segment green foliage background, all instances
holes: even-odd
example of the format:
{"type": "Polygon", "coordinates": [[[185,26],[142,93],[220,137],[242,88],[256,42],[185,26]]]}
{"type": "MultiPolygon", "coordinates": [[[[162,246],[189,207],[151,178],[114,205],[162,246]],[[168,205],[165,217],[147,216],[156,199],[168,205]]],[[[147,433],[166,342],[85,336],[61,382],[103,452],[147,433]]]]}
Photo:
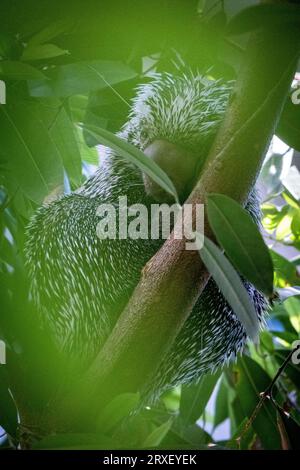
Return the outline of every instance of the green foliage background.
{"type": "MultiPolygon", "coordinates": [[[[188,67],[214,78],[235,79],[249,31],[258,27],[265,12],[245,9],[257,2],[211,1],[105,1],[68,2],[58,1],[21,1],[1,0],[0,14],[3,19],[0,32],[0,79],[6,83],[6,105],[0,105],[0,292],[1,297],[0,338],[7,344],[8,364],[0,366],[0,423],[6,433],[1,447],[15,446],[19,440],[16,408],[10,391],[11,375],[21,368],[28,380],[23,395],[38,403],[43,387],[51,386],[51,378],[56,368],[55,359],[38,383],[35,376],[41,365],[36,353],[39,341],[45,351],[48,339],[36,330],[26,276],[23,254],[24,230],[32,213],[42,202],[79,186],[88,174],[87,165],[98,165],[98,154],[94,146],[102,140],[86,130],[93,125],[115,133],[125,121],[136,84],[150,80],[151,72],[162,71],[181,73],[188,67]],[[228,35],[228,31],[242,34],[228,35]]],[[[260,179],[266,191],[262,207],[264,227],[268,236],[274,268],[275,288],[286,300],[274,301],[270,309],[267,329],[261,332],[259,345],[249,344],[244,355],[223,370],[202,378],[198,384],[182,387],[165,394],[155,406],[150,406],[129,418],[139,399],[138,395],[128,394],[115,398],[102,412],[98,424],[99,433],[93,433],[49,436],[38,444],[37,448],[206,448],[211,445],[237,449],[299,447],[300,404],[299,399],[300,380],[299,366],[290,362],[276,382],[272,399],[266,399],[253,421],[249,421],[260,399],[300,334],[299,256],[287,259],[275,249],[287,245],[299,251],[300,235],[299,173],[284,171],[285,155],[273,153],[265,162],[260,179]],[[228,422],[230,438],[215,438],[217,427],[228,422]]],[[[289,96],[276,132],[290,148],[300,151],[300,106],[293,105],[289,96]]],[[[291,21],[290,11],[280,11],[280,21],[291,21]]]]}

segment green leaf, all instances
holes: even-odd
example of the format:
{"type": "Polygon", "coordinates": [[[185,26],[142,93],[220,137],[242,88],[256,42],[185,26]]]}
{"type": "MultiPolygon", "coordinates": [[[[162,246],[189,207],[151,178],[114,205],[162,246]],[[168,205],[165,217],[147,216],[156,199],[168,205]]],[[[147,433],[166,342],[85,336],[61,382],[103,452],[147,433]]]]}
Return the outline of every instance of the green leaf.
{"type": "MultiPolygon", "coordinates": [[[[296,150],[300,151],[300,105],[296,105],[292,103],[291,96],[288,96],[282,112],[275,132],[277,136],[284,141],[287,145],[296,150]]],[[[296,91],[293,89],[292,93],[296,91]]]]}
{"type": "Polygon", "coordinates": [[[213,441],[212,437],[197,424],[192,424],[194,425],[189,425],[183,429],[181,431],[181,435],[184,440],[188,443],[193,446],[202,446],[205,444],[212,443],[213,441]]]}
{"type": "Polygon", "coordinates": [[[238,396],[236,394],[228,400],[228,408],[230,420],[231,429],[231,433],[235,433],[244,419],[245,414],[244,413],[238,396]]]}
{"type": "MultiPolygon", "coordinates": [[[[200,249],[199,253],[206,267],[212,276],[228,303],[231,307],[244,327],[247,334],[253,341],[257,340],[259,328],[259,324],[256,312],[253,304],[250,299],[249,295],[240,278],[228,260],[218,247],[213,242],[207,238],[205,238],[203,248],[200,249]]],[[[201,243],[202,237],[197,234],[196,237],[201,243]]]]}
{"type": "Polygon", "coordinates": [[[294,213],[291,225],[291,229],[293,233],[295,236],[300,238],[300,211],[299,209],[294,212],[294,213]]]}
{"type": "Polygon", "coordinates": [[[179,202],[176,189],[169,177],[153,160],[149,158],[141,151],[136,147],[106,130],[93,126],[85,127],[86,131],[99,140],[100,143],[113,149],[130,162],[137,166],[162,187],[162,188],[173,196],[176,202],[179,202]]]}
{"type": "MultiPolygon", "coordinates": [[[[272,318],[273,318],[279,321],[283,327],[284,327],[282,332],[288,333],[293,335],[294,339],[295,339],[299,338],[297,332],[290,321],[290,318],[287,312],[282,303],[275,303],[272,310],[272,318]]],[[[272,332],[273,336],[278,336],[276,335],[280,332],[275,331],[277,332],[272,332]]]]}
{"type": "MultiPolygon", "coordinates": [[[[260,394],[266,390],[270,383],[271,379],[259,365],[246,355],[239,359],[237,367],[237,377],[236,390],[237,396],[240,402],[245,416],[251,417],[260,399],[260,394]]],[[[252,427],[259,437],[263,445],[264,449],[281,449],[280,438],[277,427],[276,410],[269,399],[265,401],[253,422],[252,427]]]]}
{"type": "Polygon", "coordinates": [[[13,399],[8,388],[8,382],[7,375],[6,366],[0,364],[0,424],[7,433],[12,437],[16,437],[17,425],[18,424],[16,407],[13,399]]]}
{"type": "Polygon", "coordinates": [[[59,66],[49,70],[47,75],[50,80],[34,80],[29,82],[29,89],[31,96],[38,97],[68,97],[77,94],[84,94],[90,91],[101,89],[108,87],[123,81],[129,80],[136,77],[137,73],[127,65],[121,62],[107,61],[93,61],[89,62],[81,62],[59,66]]]}
{"type": "Polygon", "coordinates": [[[25,48],[22,55],[22,60],[27,61],[31,61],[47,59],[57,57],[63,55],[68,54],[68,50],[64,50],[53,44],[44,44],[40,45],[30,45],[25,48]]]}
{"type": "Polygon", "coordinates": [[[225,380],[222,378],[215,402],[214,423],[214,427],[216,427],[224,421],[228,416],[228,388],[225,380]]]}
{"type": "Polygon", "coordinates": [[[228,25],[228,33],[233,35],[236,34],[241,34],[269,26],[281,26],[285,23],[287,28],[290,25],[299,24],[300,20],[300,11],[299,6],[290,4],[283,4],[285,5],[275,4],[270,5],[264,4],[266,5],[259,5],[251,6],[242,10],[235,16],[231,20],[228,25]]]}
{"type": "Polygon", "coordinates": [[[7,32],[0,32],[0,60],[9,57],[11,53],[13,45],[13,42],[14,38],[7,32]]]}
{"type": "Polygon", "coordinates": [[[71,433],[73,434],[57,434],[48,436],[34,444],[33,449],[38,450],[51,450],[97,450],[116,449],[121,447],[119,443],[116,442],[116,440],[109,437],[103,435],[87,433],[83,434],[71,433]]]}
{"type": "Polygon", "coordinates": [[[78,137],[77,130],[71,121],[68,114],[64,108],[58,108],[56,116],[54,116],[51,126],[49,129],[49,133],[60,154],[65,169],[71,182],[72,187],[76,188],[82,183],[82,171],[80,147],[78,141],[78,137]]]}
{"type": "Polygon", "coordinates": [[[289,208],[286,204],[280,211],[276,208],[276,206],[272,204],[267,203],[269,204],[263,204],[262,208],[263,218],[262,220],[263,226],[268,232],[272,233],[277,227],[288,212],[289,208]]]}
{"type": "Polygon", "coordinates": [[[290,321],[292,325],[298,334],[300,334],[300,296],[292,296],[294,297],[290,297],[284,301],[284,307],[288,313],[289,315],[290,321]]]}
{"type": "MultiPolygon", "coordinates": [[[[300,379],[299,368],[299,364],[294,364],[292,360],[290,360],[286,367],[284,371],[285,373],[297,388],[300,389],[300,379]]],[[[279,368],[284,362],[287,358],[290,353],[290,350],[276,350],[275,354],[275,358],[278,365],[279,368]]]]}
{"type": "Polygon", "coordinates": [[[260,343],[262,347],[266,350],[268,354],[273,354],[274,350],[274,345],[272,335],[269,331],[265,330],[263,330],[260,335],[260,343]]]}
{"type": "Polygon", "coordinates": [[[194,424],[202,415],[213,391],[222,371],[218,371],[218,372],[212,375],[208,375],[202,376],[198,384],[187,385],[183,385],[182,388],[180,406],[180,416],[184,425],[194,424]]]}
{"type": "Polygon", "coordinates": [[[88,97],[85,95],[74,95],[69,98],[68,103],[69,108],[71,112],[72,120],[75,122],[83,122],[86,112],[88,104],[88,97]]]}
{"type": "Polygon", "coordinates": [[[207,203],[208,207],[208,217],[210,225],[213,230],[217,240],[236,269],[259,290],[270,296],[273,291],[273,266],[271,257],[269,251],[257,226],[247,211],[240,206],[236,201],[222,194],[209,194],[207,203]]]}
{"type": "Polygon", "coordinates": [[[281,219],[276,228],[276,240],[280,241],[284,241],[285,239],[291,235],[291,231],[292,213],[293,209],[288,208],[288,209],[281,219]]]}
{"type": "Polygon", "coordinates": [[[299,280],[296,267],[290,261],[274,251],[270,249],[271,256],[272,256],[275,273],[275,285],[279,287],[284,287],[296,285],[299,283],[299,280]]]}
{"type": "Polygon", "coordinates": [[[114,398],[102,411],[99,417],[97,424],[98,429],[100,429],[102,433],[110,432],[122,419],[126,417],[136,408],[138,404],[141,396],[137,393],[125,393],[114,398]]]}
{"type": "Polygon", "coordinates": [[[58,36],[67,31],[73,26],[74,20],[70,19],[62,19],[64,20],[59,20],[49,24],[42,30],[32,36],[29,40],[27,44],[29,46],[42,44],[58,36]]]}
{"type": "Polygon", "coordinates": [[[278,406],[277,411],[278,426],[281,436],[282,448],[286,450],[300,450],[300,426],[291,416],[278,406]]]}
{"type": "Polygon", "coordinates": [[[244,430],[248,420],[247,418],[244,418],[238,427],[234,434],[230,440],[227,444],[227,448],[235,450],[249,450],[250,447],[254,437],[254,432],[252,428],[250,427],[244,434],[244,430]],[[243,435],[242,439],[240,439],[241,434],[242,435],[243,435]]]}
{"type": "Polygon", "coordinates": [[[10,80],[29,80],[40,79],[47,80],[46,76],[39,70],[25,63],[18,61],[10,61],[0,61],[0,77],[10,80]]]}
{"type": "Polygon", "coordinates": [[[178,412],[180,407],[181,391],[181,389],[179,385],[178,387],[170,389],[162,395],[161,399],[165,406],[168,411],[173,412],[178,412]]]}
{"type": "Polygon", "coordinates": [[[150,449],[159,446],[169,431],[172,425],[173,420],[171,417],[170,419],[152,431],[149,435],[145,440],[142,446],[143,448],[150,449]]]}
{"type": "Polygon", "coordinates": [[[99,165],[99,154],[96,148],[97,147],[88,147],[84,139],[82,129],[78,127],[76,129],[75,127],[77,138],[77,143],[79,147],[82,161],[83,161],[89,164],[97,166],[99,165]]]}
{"type": "Polygon", "coordinates": [[[60,154],[56,145],[53,141],[46,123],[45,114],[43,114],[43,108],[37,103],[19,100],[15,102],[11,98],[6,106],[0,106],[0,137],[1,143],[0,156],[0,160],[7,170],[7,179],[11,183],[10,173],[16,182],[15,192],[20,189],[27,195],[27,197],[38,204],[57,187],[63,184],[63,167],[60,154]]]}
{"type": "Polygon", "coordinates": [[[300,211],[300,202],[293,198],[292,195],[285,192],[283,192],[282,195],[287,204],[298,211],[299,209],[300,211]]]}
{"type": "Polygon", "coordinates": [[[290,346],[296,339],[297,341],[298,336],[290,332],[286,331],[276,331],[270,330],[273,335],[273,337],[281,339],[286,345],[290,346]]]}

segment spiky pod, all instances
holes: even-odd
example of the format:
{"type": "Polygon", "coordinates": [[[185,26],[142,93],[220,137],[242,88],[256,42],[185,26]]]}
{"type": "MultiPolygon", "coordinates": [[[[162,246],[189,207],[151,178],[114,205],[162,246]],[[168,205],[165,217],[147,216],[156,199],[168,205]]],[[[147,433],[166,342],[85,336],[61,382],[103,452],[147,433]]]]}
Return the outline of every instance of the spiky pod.
{"type": "MultiPolygon", "coordinates": [[[[42,319],[50,329],[60,348],[66,353],[78,358],[83,368],[95,357],[111,330],[139,280],[142,268],[164,241],[158,240],[100,240],[95,233],[99,218],[96,214],[98,206],[105,203],[117,204],[119,196],[127,196],[129,204],[142,203],[149,207],[153,201],[145,192],[141,172],[112,151],[108,151],[105,160],[94,176],[75,192],[39,209],[32,219],[27,232],[26,256],[33,298],[42,319]]],[[[128,122],[120,133],[121,137],[143,150],[156,139],[163,139],[196,152],[199,158],[198,167],[200,172],[224,113],[232,85],[208,80],[202,77],[187,76],[175,77],[168,74],[156,75],[151,83],[140,87],[132,107],[128,122]]],[[[160,391],[171,385],[191,381],[235,357],[245,344],[246,335],[243,327],[220,293],[213,280],[210,280],[168,355],[160,367],[155,388],[160,391]]],[[[255,306],[258,316],[261,321],[266,305],[265,299],[252,285],[244,282],[255,306]]],[[[250,196],[246,207],[256,222],[259,223],[259,208],[254,190],[250,196]]]]}

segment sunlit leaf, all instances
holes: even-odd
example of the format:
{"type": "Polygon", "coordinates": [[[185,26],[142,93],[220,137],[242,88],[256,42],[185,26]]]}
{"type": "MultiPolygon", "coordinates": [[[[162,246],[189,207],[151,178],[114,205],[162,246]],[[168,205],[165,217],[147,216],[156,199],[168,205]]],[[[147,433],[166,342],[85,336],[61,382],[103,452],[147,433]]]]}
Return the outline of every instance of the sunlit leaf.
{"type": "Polygon", "coordinates": [[[300,208],[300,204],[292,195],[287,193],[288,192],[283,192],[282,195],[284,199],[287,203],[288,205],[297,210],[299,210],[300,208]]]}
{"type": "Polygon", "coordinates": [[[294,236],[295,234],[295,237],[299,237],[300,235],[300,209],[299,209],[295,211],[293,217],[291,224],[291,229],[293,233],[294,236]]]}
{"type": "Polygon", "coordinates": [[[293,333],[286,331],[271,331],[274,337],[275,339],[276,337],[276,343],[278,343],[284,347],[285,348],[290,348],[292,344],[297,338],[293,333]]]}
{"type": "Polygon", "coordinates": [[[282,219],[287,213],[289,209],[288,206],[284,206],[281,210],[278,210],[276,206],[274,204],[266,203],[264,204],[263,204],[261,208],[263,216],[262,221],[263,226],[265,230],[271,233],[276,229],[282,219]]]}
{"type": "Polygon", "coordinates": [[[284,301],[284,306],[289,315],[290,321],[297,333],[300,333],[300,296],[293,296],[295,297],[290,297],[284,301]]]}
{"type": "Polygon", "coordinates": [[[179,410],[180,406],[181,393],[181,389],[180,386],[170,390],[163,394],[162,398],[161,398],[164,404],[168,410],[175,412],[179,410]]]}
{"type": "Polygon", "coordinates": [[[271,255],[273,260],[274,270],[274,282],[275,286],[280,287],[286,287],[296,285],[299,283],[299,279],[295,265],[287,259],[278,253],[272,250],[270,250],[271,255]]]}
{"type": "Polygon", "coordinates": [[[276,231],[276,239],[279,240],[283,240],[291,235],[291,225],[293,217],[291,212],[289,209],[286,214],[281,219],[277,226],[276,231]]]}

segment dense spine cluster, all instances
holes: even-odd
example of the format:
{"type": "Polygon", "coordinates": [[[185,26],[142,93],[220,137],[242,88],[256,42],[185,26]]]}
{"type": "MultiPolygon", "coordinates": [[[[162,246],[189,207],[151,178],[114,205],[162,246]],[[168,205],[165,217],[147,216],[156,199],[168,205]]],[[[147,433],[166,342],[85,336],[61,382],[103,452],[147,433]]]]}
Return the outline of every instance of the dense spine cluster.
{"type": "MultiPolygon", "coordinates": [[[[146,194],[140,171],[111,151],[107,151],[106,157],[94,176],[76,191],[40,208],[32,219],[27,232],[26,254],[33,298],[42,319],[48,326],[62,350],[77,357],[84,368],[98,352],[128,300],[139,279],[142,268],[162,244],[162,240],[100,240],[96,235],[96,227],[99,220],[96,214],[99,205],[105,203],[117,204],[119,196],[127,196],[129,204],[142,203],[148,206],[153,202],[146,194]]],[[[197,152],[200,171],[224,113],[232,85],[196,76],[174,77],[168,74],[156,75],[152,82],[139,88],[129,119],[119,135],[142,150],[156,139],[164,139],[197,152]]],[[[213,280],[210,280],[167,357],[163,361],[157,380],[160,390],[167,386],[198,379],[201,374],[212,370],[233,358],[244,346],[246,335],[243,327],[220,293],[213,280]]],[[[264,298],[252,285],[244,283],[255,305],[258,317],[262,320],[266,306],[264,298]]],[[[259,208],[254,190],[248,199],[247,208],[255,221],[259,224],[259,208]]]]}

